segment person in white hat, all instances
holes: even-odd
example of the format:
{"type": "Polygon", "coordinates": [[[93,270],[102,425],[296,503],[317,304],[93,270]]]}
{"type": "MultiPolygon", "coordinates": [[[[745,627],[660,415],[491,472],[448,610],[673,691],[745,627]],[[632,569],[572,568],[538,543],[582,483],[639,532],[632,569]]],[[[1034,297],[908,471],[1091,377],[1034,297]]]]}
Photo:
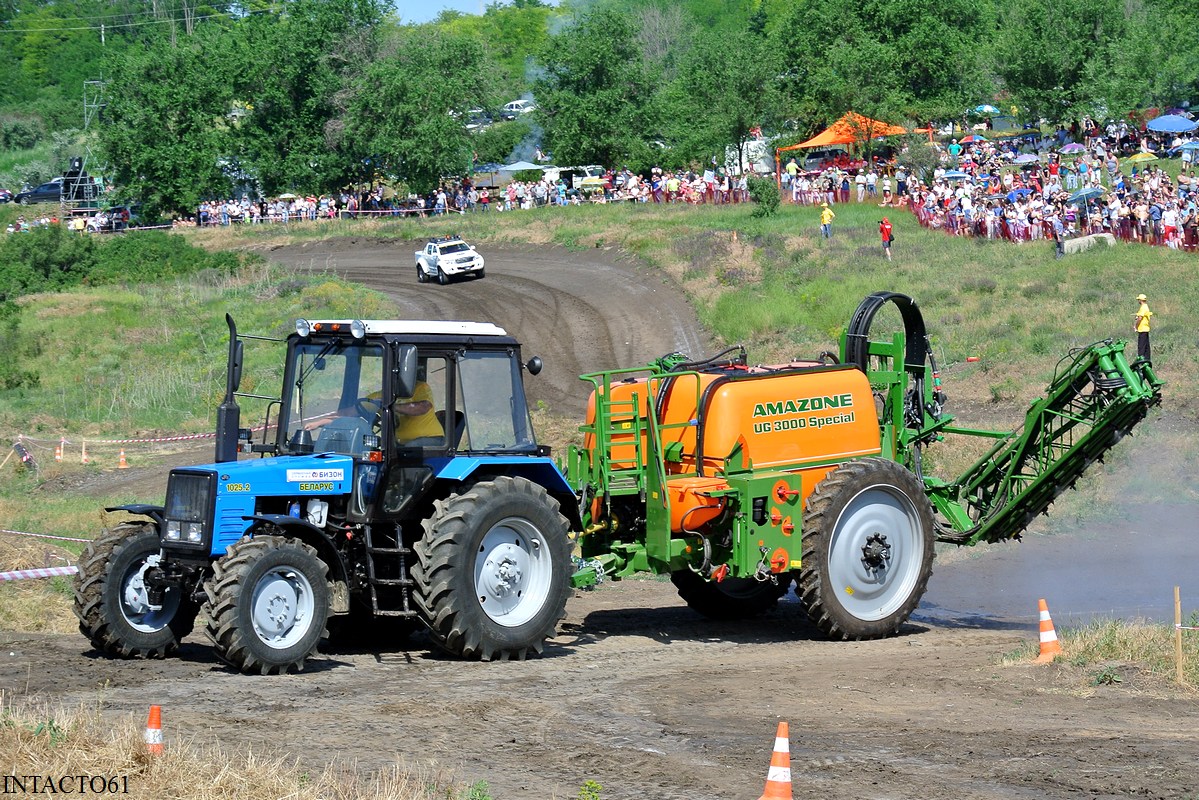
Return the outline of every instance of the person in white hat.
{"type": "Polygon", "coordinates": [[[1151,361],[1149,336],[1151,327],[1151,318],[1154,314],[1149,308],[1146,295],[1142,293],[1135,296],[1139,305],[1138,310],[1134,316],[1134,327],[1138,337],[1138,358],[1147,361],[1151,361]]]}

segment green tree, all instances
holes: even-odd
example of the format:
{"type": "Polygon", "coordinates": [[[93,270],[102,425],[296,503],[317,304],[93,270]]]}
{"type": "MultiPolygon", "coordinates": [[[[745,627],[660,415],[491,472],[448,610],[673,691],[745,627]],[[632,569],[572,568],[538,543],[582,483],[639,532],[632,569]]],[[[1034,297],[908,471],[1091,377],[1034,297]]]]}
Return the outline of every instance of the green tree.
{"type": "Polygon", "coordinates": [[[435,187],[443,175],[466,175],[472,162],[472,140],[461,118],[467,110],[482,105],[490,94],[488,81],[489,65],[478,40],[432,30],[401,29],[384,57],[371,64],[355,85],[349,108],[346,138],[357,143],[378,172],[396,178],[421,191],[435,187]]]}
{"type": "Polygon", "coordinates": [[[361,177],[362,150],[360,141],[344,138],[353,81],[374,62],[377,50],[376,33],[382,14],[378,0],[287,0],[279,14],[248,17],[239,26],[243,34],[236,61],[235,98],[248,112],[237,127],[238,158],[252,170],[265,193],[273,194],[286,189],[306,190],[343,185],[361,177]]]}
{"type": "Polygon", "coordinates": [[[1120,0],[1012,0],[1004,5],[995,45],[996,69],[1017,104],[1027,110],[1026,115],[1031,118],[1045,117],[1054,122],[1075,117],[1082,111],[1093,111],[1098,94],[1097,87],[1086,80],[1088,63],[1109,64],[1125,32],[1124,3],[1120,0]]]}
{"type": "Polygon", "coordinates": [[[679,66],[678,78],[664,93],[663,127],[673,149],[696,156],[716,157],[723,164],[728,149],[734,149],[740,157],[753,129],[762,125],[777,112],[778,100],[775,84],[778,68],[771,50],[762,38],[748,30],[728,33],[706,33],[699,35],[679,66]]]}
{"type": "Polygon", "coordinates": [[[113,56],[108,71],[123,77],[110,85],[104,124],[98,134],[104,158],[110,166],[112,179],[144,204],[148,214],[191,211],[204,198],[228,193],[231,181],[221,168],[232,148],[229,114],[233,97],[232,86],[238,64],[228,56],[226,32],[216,26],[201,26],[195,34],[172,45],[168,31],[142,48],[128,48],[113,56]]]}
{"type": "Polygon", "coordinates": [[[544,126],[546,143],[559,163],[617,165],[639,156],[644,162],[651,152],[647,143],[653,134],[647,130],[646,120],[652,118],[652,89],[636,46],[636,31],[629,15],[600,9],[583,15],[572,25],[551,38],[542,56],[545,74],[535,85],[535,95],[539,108],[538,116],[544,126]]]}

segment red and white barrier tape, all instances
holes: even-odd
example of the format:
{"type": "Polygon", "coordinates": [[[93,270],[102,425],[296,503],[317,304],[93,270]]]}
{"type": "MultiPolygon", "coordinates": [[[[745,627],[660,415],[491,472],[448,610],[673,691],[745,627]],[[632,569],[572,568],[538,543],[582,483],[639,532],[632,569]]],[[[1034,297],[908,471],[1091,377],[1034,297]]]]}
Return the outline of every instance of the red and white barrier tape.
{"type": "Polygon", "coordinates": [[[54,540],[77,542],[88,542],[92,541],[91,539],[70,537],[27,532],[0,528],[0,533],[54,540]]]}
{"type": "Polygon", "coordinates": [[[1199,630],[1199,626],[1185,626],[1177,623],[1174,627],[1178,630],[1199,630]]]}
{"type": "Polygon", "coordinates": [[[77,574],[78,570],[78,566],[67,566],[65,567],[56,567],[0,572],[0,581],[8,581],[30,579],[36,579],[77,574]]]}
{"type": "MultiPolygon", "coordinates": [[[[117,444],[150,443],[170,442],[208,439],[215,438],[216,433],[203,433],[198,434],[153,438],[109,439],[96,439],[88,438],[81,440],[89,444],[117,444]]],[[[67,443],[72,443],[69,439],[67,443]]]]}

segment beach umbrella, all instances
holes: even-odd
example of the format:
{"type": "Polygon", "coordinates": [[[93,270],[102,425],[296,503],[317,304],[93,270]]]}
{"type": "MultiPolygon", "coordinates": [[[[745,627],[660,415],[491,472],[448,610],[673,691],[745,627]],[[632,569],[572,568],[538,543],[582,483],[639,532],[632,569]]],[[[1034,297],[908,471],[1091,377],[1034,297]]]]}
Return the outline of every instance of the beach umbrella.
{"type": "Polygon", "coordinates": [[[1181,150],[1188,151],[1192,151],[1199,150],[1199,141],[1188,141],[1183,144],[1178,148],[1181,150]]]}
{"type": "Polygon", "coordinates": [[[1157,161],[1158,157],[1154,154],[1141,152],[1134,155],[1128,158],[1127,161],[1133,163],[1141,163],[1153,161],[1157,161]]]}
{"type": "Polygon", "coordinates": [[[286,193],[278,195],[278,200],[292,200],[299,199],[297,195],[293,193],[286,193]]]}
{"type": "Polygon", "coordinates": [[[1099,198],[1106,191],[1101,187],[1085,187],[1076,191],[1068,197],[1068,202],[1076,205],[1081,201],[1084,205],[1084,212],[1089,218],[1089,200],[1099,198]]]}
{"type": "Polygon", "coordinates": [[[1008,200],[1014,202],[1019,198],[1024,197],[1032,193],[1031,189],[1022,187],[1011,191],[1006,194],[1008,200]]]}
{"type": "Polygon", "coordinates": [[[952,170],[944,173],[942,177],[947,180],[962,180],[971,178],[971,174],[958,170],[952,170]]]}
{"type": "Polygon", "coordinates": [[[1149,121],[1145,126],[1150,130],[1155,132],[1176,133],[1183,133],[1192,131],[1199,127],[1199,123],[1193,121],[1178,115],[1164,115],[1149,121]]]}
{"type": "Polygon", "coordinates": [[[1029,164],[1039,162],[1039,157],[1035,154],[1027,153],[1019,156],[1014,159],[1014,163],[1019,164],[1029,164]]]}
{"type": "Polygon", "coordinates": [[[999,109],[993,105],[987,104],[983,104],[975,107],[974,112],[982,114],[995,114],[999,113],[999,109]]]}
{"type": "Polygon", "coordinates": [[[542,166],[526,161],[518,161],[511,164],[501,166],[499,171],[511,173],[532,170],[543,170],[542,166]]]}
{"type": "Polygon", "coordinates": [[[978,134],[973,134],[962,137],[959,141],[959,143],[968,143],[987,142],[986,138],[978,134]]]}
{"type": "Polygon", "coordinates": [[[1063,154],[1077,154],[1085,151],[1085,147],[1081,144],[1077,143],[1069,143],[1061,148],[1059,152],[1063,154]]]}

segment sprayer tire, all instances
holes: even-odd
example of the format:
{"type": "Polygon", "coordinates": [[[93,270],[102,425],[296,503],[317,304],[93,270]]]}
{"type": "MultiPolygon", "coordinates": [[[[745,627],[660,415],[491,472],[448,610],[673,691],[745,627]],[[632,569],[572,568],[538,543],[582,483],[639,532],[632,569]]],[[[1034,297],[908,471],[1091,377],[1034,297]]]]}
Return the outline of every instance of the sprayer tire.
{"type": "Polygon", "coordinates": [[[79,560],[79,570],[74,581],[74,613],[78,617],[80,630],[100,652],[126,658],[162,658],[175,653],[181,640],[192,631],[199,606],[174,588],[168,590],[161,609],[149,608],[143,580],[144,568],[157,562],[160,546],[157,528],[149,522],[127,522],[106,530],[88,545],[79,560]]]}
{"type": "Polygon", "coordinates": [[[203,608],[207,619],[206,634],[222,660],[243,672],[267,675],[301,671],[307,658],[315,653],[320,640],[327,635],[326,626],[329,610],[328,567],[318,556],[314,548],[298,540],[280,536],[259,535],[252,538],[244,538],[228,548],[226,555],[213,563],[213,576],[203,585],[207,598],[203,608]]]}
{"type": "Polygon", "coordinates": [[[540,486],[524,478],[503,476],[473,484],[435,504],[433,514],[423,522],[424,536],[413,546],[417,560],[412,569],[414,600],[437,648],[457,657],[484,660],[523,660],[530,652],[541,654],[545,640],[555,634],[558,621],[565,616],[565,604],[570,591],[570,545],[567,535],[568,523],[559,510],[559,504],[540,486]]]}
{"type": "Polygon", "coordinates": [[[850,461],[835,469],[816,485],[807,501],[803,527],[803,556],[797,592],[812,622],[833,640],[866,640],[894,635],[917,607],[931,577],[934,554],[934,532],[932,510],[919,479],[903,466],[885,459],[873,458],[850,461]]]}
{"type": "Polygon", "coordinates": [[[697,573],[689,569],[672,572],[671,579],[681,597],[692,610],[710,619],[717,620],[738,620],[759,616],[775,608],[779,600],[786,592],[790,584],[790,574],[780,574],[778,583],[771,581],[758,581],[752,578],[727,578],[722,582],[706,581],[697,573]]]}

